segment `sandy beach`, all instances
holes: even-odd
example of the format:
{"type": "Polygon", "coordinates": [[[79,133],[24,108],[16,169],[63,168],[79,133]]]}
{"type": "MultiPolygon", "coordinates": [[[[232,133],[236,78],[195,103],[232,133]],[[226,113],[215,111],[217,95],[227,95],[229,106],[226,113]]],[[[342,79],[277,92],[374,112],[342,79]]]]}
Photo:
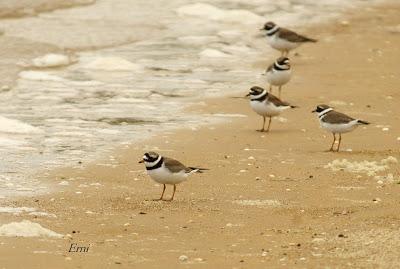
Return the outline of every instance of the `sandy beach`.
{"type": "MultiPolygon", "coordinates": [[[[163,133],[140,143],[117,149],[114,154],[89,164],[83,163],[79,169],[67,167],[53,171],[47,179],[47,183],[56,185],[57,189],[51,194],[10,200],[12,206],[36,208],[51,215],[31,215],[26,212],[7,217],[7,222],[29,220],[63,236],[59,238],[32,238],[0,237],[0,268],[167,268],[375,268],[396,268],[400,266],[398,251],[400,247],[400,179],[399,174],[400,146],[399,69],[400,49],[399,16],[400,4],[386,5],[348,12],[340,19],[303,31],[308,35],[319,39],[319,43],[301,46],[292,58],[294,76],[288,85],[283,88],[283,99],[299,107],[284,113],[272,122],[271,133],[261,133],[254,131],[262,126],[262,118],[251,110],[248,100],[234,96],[206,100],[204,104],[193,107],[187,113],[214,114],[226,114],[226,122],[214,125],[163,133]],[[206,167],[210,170],[192,177],[186,182],[179,185],[173,202],[157,202],[151,200],[159,197],[163,187],[150,180],[139,161],[144,152],[150,150],[178,159],[187,165],[206,167]],[[331,135],[320,128],[316,115],[310,112],[319,104],[325,104],[354,117],[369,121],[370,125],[343,136],[342,151],[338,153],[327,152],[331,142],[331,135]],[[88,253],[69,252],[72,244],[89,247],[88,253]]],[[[270,62],[262,59],[254,59],[254,67],[263,70],[270,62]]],[[[253,84],[242,90],[244,96],[253,84]]],[[[171,194],[172,188],[168,187],[166,197],[171,194]]]]}

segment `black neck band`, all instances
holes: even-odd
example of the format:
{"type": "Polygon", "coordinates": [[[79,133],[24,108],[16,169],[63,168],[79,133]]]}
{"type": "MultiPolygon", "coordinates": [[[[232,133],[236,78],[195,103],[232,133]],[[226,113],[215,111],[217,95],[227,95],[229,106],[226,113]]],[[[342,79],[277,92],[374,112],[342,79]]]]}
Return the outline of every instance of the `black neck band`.
{"type": "Polygon", "coordinates": [[[321,118],[331,111],[333,110],[329,110],[324,113],[320,115],[319,114],[319,118],[321,118]]]}
{"type": "Polygon", "coordinates": [[[146,165],[146,170],[153,170],[161,167],[163,163],[163,157],[161,157],[161,158],[154,166],[150,167],[147,167],[146,165]]]}
{"type": "Polygon", "coordinates": [[[251,99],[251,101],[264,101],[266,99],[267,95],[268,94],[265,94],[255,99],[251,99]]]}
{"type": "Polygon", "coordinates": [[[279,71],[288,70],[288,69],[280,67],[275,63],[274,64],[274,68],[273,66],[274,69],[279,71]]]}
{"type": "Polygon", "coordinates": [[[267,31],[267,36],[271,36],[275,34],[278,30],[279,32],[279,28],[278,27],[275,31],[268,33],[267,31]]]}

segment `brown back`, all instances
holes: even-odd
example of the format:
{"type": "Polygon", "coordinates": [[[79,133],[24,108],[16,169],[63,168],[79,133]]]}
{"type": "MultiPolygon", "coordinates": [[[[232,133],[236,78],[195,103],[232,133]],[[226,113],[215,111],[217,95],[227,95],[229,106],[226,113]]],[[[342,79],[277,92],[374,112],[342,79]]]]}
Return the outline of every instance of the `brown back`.
{"type": "Polygon", "coordinates": [[[287,40],[291,42],[304,42],[313,41],[313,40],[304,36],[298,34],[290,30],[284,28],[280,28],[279,33],[278,31],[278,36],[287,40]]]}
{"type": "Polygon", "coordinates": [[[269,93],[268,96],[268,101],[273,103],[274,105],[279,107],[280,106],[290,106],[290,104],[286,102],[281,100],[277,97],[269,93]]]}
{"type": "Polygon", "coordinates": [[[322,118],[323,123],[324,122],[326,122],[336,124],[347,123],[352,121],[356,119],[350,117],[345,114],[333,110],[329,112],[322,118]]]}
{"type": "Polygon", "coordinates": [[[181,171],[190,172],[192,169],[189,168],[184,165],[178,161],[174,159],[166,157],[164,157],[164,163],[166,168],[170,171],[174,173],[177,173],[181,171]]]}

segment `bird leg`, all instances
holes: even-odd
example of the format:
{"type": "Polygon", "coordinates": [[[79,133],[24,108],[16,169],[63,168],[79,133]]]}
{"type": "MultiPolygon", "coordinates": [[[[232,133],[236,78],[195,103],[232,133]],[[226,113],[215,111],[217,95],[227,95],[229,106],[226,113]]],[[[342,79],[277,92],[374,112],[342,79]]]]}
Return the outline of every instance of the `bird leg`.
{"type": "Polygon", "coordinates": [[[269,85],[269,92],[272,93],[272,85],[269,85]]]}
{"type": "Polygon", "coordinates": [[[279,98],[281,98],[281,87],[283,86],[279,86],[278,90],[279,88],[279,98]]]}
{"type": "Polygon", "coordinates": [[[256,131],[263,132],[264,132],[265,120],[265,116],[263,116],[263,124],[262,129],[256,131]]]}
{"type": "Polygon", "coordinates": [[[333,134],[334,140],[333,141],[330,149],[328,150],[330,151],[334,151],[333,148],[334,145],[336,141],[336,136],[334,132],[333,134]]]}
{"type": "Polygon", "coordinates": [[[339,144],[338,142],[337,152],[339,152],[339,150],[341,142],[341,135],[339,132],[339,144]]]}
{"type": "Polygon", "coordinates": [[[171,201],[175,198],[174,197],[176,190],[176,186],[174,183],[173,188],[173,192],[172,197],[168,200],[166,201],[171,201]]]}
{"type": "Polygon", "coordinates": [[[153,199],[153,201],[158,201],[163,200],[163,196],[166,188],[166,186],[167,185],[163,184],[163,190],[160,198],[158,199],[153,199]]]}
{"type": "Polygon", "coordinates": [[[272,119],[272,117],[269,117],[269,122],[266,132],[269,132],[270,127],[272,119]]]}

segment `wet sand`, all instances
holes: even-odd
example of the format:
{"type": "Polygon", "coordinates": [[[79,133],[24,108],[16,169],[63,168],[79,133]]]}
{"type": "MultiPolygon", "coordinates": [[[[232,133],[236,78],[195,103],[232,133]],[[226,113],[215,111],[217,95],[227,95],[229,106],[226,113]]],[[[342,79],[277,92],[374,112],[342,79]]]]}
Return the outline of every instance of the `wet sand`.
{"type": "Polygon", "coordinates": [[[86,5],[93,4],[96,0],[20,0],[16,1],[12,0],[2,0],[0,3],[0,17],[5,18],[9,17],[12,18],[26,16],[35,16],[42,12],[51,11],[56,9],[67,8],[82,5],[86,5]]]}
{"type": "MultiPolygon", "coordinates": [[[[282,119],[273,121],[271,133],[261,133],[254,131],[261,127],[262,119],[251,111],[247,100],[239,98],[208,99],[206,106],[194,107],[191,112],[209,114],[242,114],[247,117],[234,117],[224,124],[163,134],[139,144],[117,150],[113,157],[98,160],[79,169],[66,168],[55,171],[49,178],[50,183],[68,181],[69,186],[60,186],[60,191],[52,194],[13,201],[14,206],[31,206],[56,215],[56,218],[25,215],[7,217],[7,222],[29,219],[51,230],[65,235],[63,239],[12,238],[0,237],[0,268],[19,268],[23,261],[31,267],[122,268],[196,267],[249,268],[395,268],[400,264],[399,205],[399,165],[388,162],[386,171],[378,172],[376,176],[394,175],[393,180],[347,171],[333,171],[325,166],[334,160],[345,159],[351,162],[367,160],[379,162],[391,156],[400,159],[399,142],[399,80],[400,34],[391,32],[392,27],[400,24],[399,5],[370,8],[361,15],[355,10],[344,19],[305,32],[319,39],[319,43],[301,47],[292,59],[294,72],[292,80],[283,90],[284,99],[300,107],[282,115],[282,119]],[[162,189],[148,178],[142,165],[136,163],[147,150],[155,150],[167,156],[174,157],[189,165],[206,167],[211,170],[195,176],[179,186],[173,202],[155,202],[151,200],[159,197],[162,189]],[[342,152],[336,153],[326,152],[331,142],[331,135],[320,129],[316,116],[310,113],[317,104],[331,102],[338,110],[373,123],[343,136],[342,152]],[[71,243],[91,247],[87,253],[68,253],[71,243]],[[179,259],[184,254],[188,260],[179,259]]],[[[265,69],[267,62],[255,60],[255,66],[265,69]]],[[[243,89],[244,96],[248,89],[243,89]]]]}

